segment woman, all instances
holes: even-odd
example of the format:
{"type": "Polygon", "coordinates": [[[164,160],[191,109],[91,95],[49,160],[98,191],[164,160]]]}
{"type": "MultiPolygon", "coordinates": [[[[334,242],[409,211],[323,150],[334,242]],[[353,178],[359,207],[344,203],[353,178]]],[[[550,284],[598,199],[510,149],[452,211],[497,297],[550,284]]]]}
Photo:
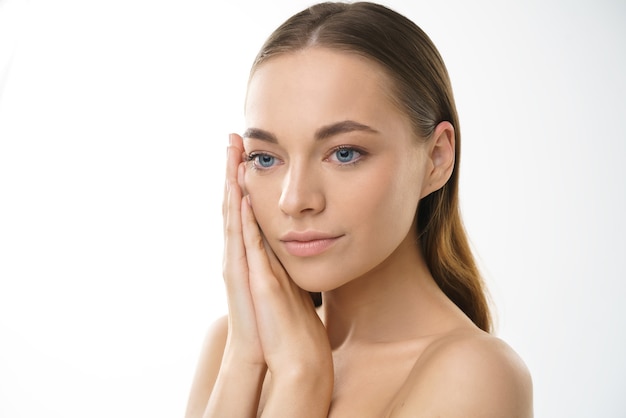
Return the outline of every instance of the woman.
{"type": "Polygon", "coordinates": [[[490,316],[482,284],[461,223],[458,204],[459,127],[450,84],[444,64],[429,38],[412,21],[384,7],[370,3],[323,3],[293,16],[270,36],[252,67],[245,108],[247,129],[243,136],[230,135],[224,203],[225,237],[224,272],[230,315],[213,325],[202,352],[187,409],[187,417],[480,417],[532,417],[532,382],[524,364],[507,344],[490,335],[490,316]],[[310,295],[321,295],[321,305],[316,308],[310,295]]]}

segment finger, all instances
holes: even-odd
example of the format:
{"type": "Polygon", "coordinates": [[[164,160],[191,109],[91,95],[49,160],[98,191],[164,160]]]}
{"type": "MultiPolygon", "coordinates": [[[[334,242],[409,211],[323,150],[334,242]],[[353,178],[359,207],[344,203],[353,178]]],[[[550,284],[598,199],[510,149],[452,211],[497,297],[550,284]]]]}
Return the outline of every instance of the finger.
{"type": "MultiPolygon", "coordinates": [[[[226,216],[229,189],[233,187],[233,185],[238,186],[238,165],[242,162],[243,146],[242,138],[236,134],[229,134],[229,144],[227,148],[227,155],[223,202],[222,211],[223,216],[226,216]]],[[[239,206],[239,201],[237,201],[237,205],[239,206]]]]}
{"type": "Polygon", "coordinates": [[[265,360],[272,373],[286,367],[291,367],[294,363],[290,359],[299,357],[309,359],[308,351],[322,340],[326,334],[313,305],[311,298],[291,280],[278,259],[265,240],[256,220],[248,199],[243,197],[241,210],[244,241],[248,263],[250,288],[257,328],[265,360]]]}
{"type": "MultiPolygon", "coordinates": [[[[277,297],[276,302],[285,301],[284,296],[288,294],[301,300],[307,305],[314,306],[308,293],[295,284],[265,238],[259,227],[248,199],[244,198],[242,204],[242,218],[244,242],[249,271],[249,282],[254,294],[264,299],[270,299],[277,297]]],[[[254,305],[258,314],[258,305],[254,305]]]]}
{"type": "Polygon", "coordinates": [[[261,230],[261,236],[263,241],[264,247],[265,252],[269,262],[270,267],[272,271],[277,278],[282,281],[286,281],[290,280],[288,274],[285,269],[283,265],[274,252],[270,246],[261,230]]]}
{"type": "MultiPolygon", "coordinates": [[[[248,192],[245,186],[245,171],[246,167],[245,163],[240,163],[238,169],[238,184],[244,196],[248,194],[248,192]]],[[[242,156],[243,160],[244,159],[246,157],[242,156]]]]}
{"type": "Polygon", "coordinates": [[[261,232],[249,202],[248,198],[243,198],[241,203],[242,223],[245,249],[248,266],[250,291],[255,313],[256,321],[264,352],[267,344],[278,339],[283,328],[284,322],[292,319],[289,314],[291,305],[288,297],[272,269],[261,232]]]}
{"type": "Polygon", "coordinates": [[[242,194],[237,181],[237,174],[238,168],[241,162],[241,154],[240,150],[241,142],[241,138],[236,135],[231,135],[228,149],[224,206],[224,249],[223,268],[226,282],[229,287],[233,284],[241,282],[241,286],[246,287],[247,276],[248,272],[247,267],[245,248],[243,241],[241,218],[241,204],[242,194]]]}
{"type": "Polygon", "coordinates": [[[273,289],[272,284],[276,284],[285,292],[293,294],[298,294],[308,302],[311,302],[310,297],[307,292],[303,290],[295,284],[269,244],[259,227],[253,210],[247,197],[244,197],[242,204],[242,225],[246,255],[247,260],[250,273],[250,281],[251,285],[260,286],[268,286],[264,290],[273,289]]]}
{"type": "Polygon", "coordinates": [[[267,252],[266,252],[264,240],[249,202],[249,197],[244,197],[241,201],[241,214],[243,238],[249,270],[257,274],[272,276],[273,274],[267,252]]]}
{"type": "Polygon", "coordinates": [[[283,289],[290,289],[292,294],[297,294],[305,303],[307,305],[314,307],[313,301],[309,293],[298,286],[291,278],[283,265],[269,245],[261,230],[261,235],[263,240],[265,252],[272,272],[276,278],[281,284],[283,289]]]}
{"type": "Polygon", "coordinates": [[[238,262],[245,259],[245,251],[242,239],[240,204],[242,193],[238,183],[238,170],[241,163],[242,147],[242,140],[240,136],[236,134],[229,134],[229,145],[227,149],[227,154],[225,186],[225,195],[223,203],[224,231],[225,245],[224,262],[238,262]]]}

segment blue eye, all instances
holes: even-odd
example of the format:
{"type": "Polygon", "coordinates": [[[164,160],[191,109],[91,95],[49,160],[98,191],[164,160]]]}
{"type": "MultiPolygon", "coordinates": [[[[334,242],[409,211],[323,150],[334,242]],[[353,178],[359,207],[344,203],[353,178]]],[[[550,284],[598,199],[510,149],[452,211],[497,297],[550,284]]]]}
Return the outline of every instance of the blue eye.
{"type": "Polygon", "coordinates": [[[253,162],[254,166],[258,168],[264,169],[269,168],[276,164],[276,158],[268,154],[256,154],[252,153],[248,156],[248,160],[253,162]]]}
{"type": "Polygon", "coordinates": [[[353,159],[354,154],[354,150],[350,149],[340,149],[335,152],[338,160],[341,162],[348,162],[353,159]]]}
{"type": "Polygon", "coordinates": [[[258,164],[265,168],[270,167],[273,165],[275,158],[271,156],[267,155],[258,155],[257,160],[258,164]]]}
{"type": "Polygon", "coordinates": [[[362,153],[356,149],[348,147],[340,147],[335,149],[331,155],[332,159],[341,164],[348,164],[353,163],[359,160],[362,155],[362,153]]]}

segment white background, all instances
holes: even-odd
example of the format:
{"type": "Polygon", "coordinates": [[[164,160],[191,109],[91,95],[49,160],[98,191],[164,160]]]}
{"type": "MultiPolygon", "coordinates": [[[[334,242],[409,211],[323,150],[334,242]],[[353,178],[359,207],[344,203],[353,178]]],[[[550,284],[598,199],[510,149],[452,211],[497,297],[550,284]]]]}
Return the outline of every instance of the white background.
{"type": "MultiPolygon", "coordinates": [[[[206,325],[226,311],[221,275],[221,200],[223,164],[228,131],[242,132],[242,107],[249,66],[260,45],[275,26],[311,2],[110,0],[105,2],[78,0],[0,0],[0,417],[181,417],[206,325]]],[[[625,254],[626,130],[626,4],[618,0],[554,1],[389,1],[385,3],[413,19],[433,38],[449,67],[461,119],[463,138],[462,201],[467,227],[489,283],[498,316],[497,332],[522,355],[534,376],[536,417],[626,417],[624,386],[626,342],[625,254]]]]}

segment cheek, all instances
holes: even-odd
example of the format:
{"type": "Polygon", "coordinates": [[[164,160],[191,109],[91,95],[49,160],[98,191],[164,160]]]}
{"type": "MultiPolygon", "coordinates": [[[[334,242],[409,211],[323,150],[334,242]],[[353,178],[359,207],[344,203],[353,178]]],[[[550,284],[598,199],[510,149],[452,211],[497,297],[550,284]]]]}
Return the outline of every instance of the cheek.
{"type": "Polygon", "coordinates": [[[406,170],[402,170],[388,164],[384,169],[380,169],[362,176],[356,177],[344,185],[341,190],[336,191],[336,203],[342,205],[342,211],[348,211],[362,222],[373,224],[398,221],[398,218],[413,217],[417,206],[419,195],[412,191],[419,190],[418,179],[413,175],[409,175],[406,170]]]}
{"type": "Polygon", "coordinates": [[[419,201],[419,195],[415,178],[404,176],[397,171],[378,177],[370,183],[362,194],[358,202],[353,202],[349,219],[358,235],[358,242],[365,242],[369,244],[361,250],[365,252],[361,258],[370,260],[375,264],[381,262],[396,249],[412,230],[419,201]]]}

